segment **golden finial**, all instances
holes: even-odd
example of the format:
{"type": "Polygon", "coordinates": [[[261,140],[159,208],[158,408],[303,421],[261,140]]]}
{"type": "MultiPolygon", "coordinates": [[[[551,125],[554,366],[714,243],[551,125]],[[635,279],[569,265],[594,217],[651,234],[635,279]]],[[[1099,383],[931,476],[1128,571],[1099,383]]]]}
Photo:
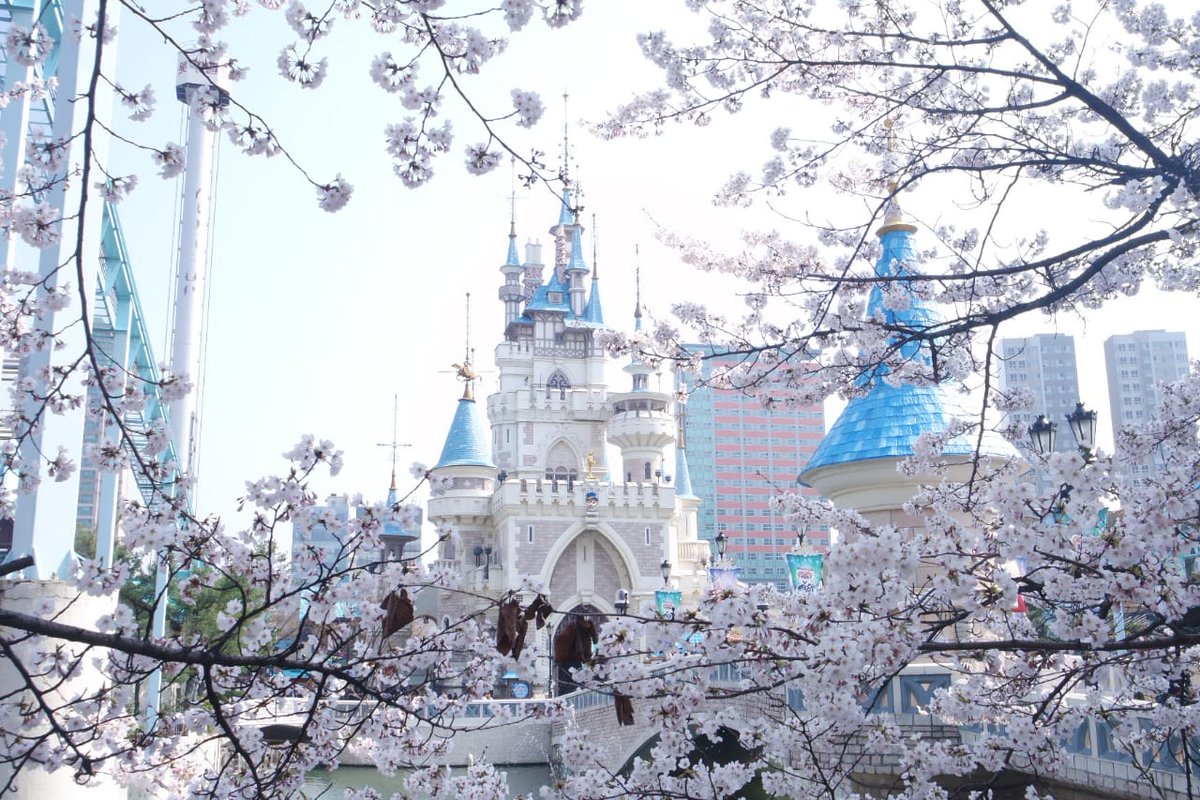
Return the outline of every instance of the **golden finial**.
{"type": "MultiPolygon", "coordinates": [[[[893,173],[887,182],[888,196],[883,224],[875,233],[881,237],[888,233],[896,231],[906,231],[914,234],[918,229],[906,219],[897,198],[898,184],[893,173]]],[[[885,159],[885,170],[894,171],[895,133],[893,119],[889,115],[884,121],[884,125],[887,132],[887,155],[885,159]]]]}

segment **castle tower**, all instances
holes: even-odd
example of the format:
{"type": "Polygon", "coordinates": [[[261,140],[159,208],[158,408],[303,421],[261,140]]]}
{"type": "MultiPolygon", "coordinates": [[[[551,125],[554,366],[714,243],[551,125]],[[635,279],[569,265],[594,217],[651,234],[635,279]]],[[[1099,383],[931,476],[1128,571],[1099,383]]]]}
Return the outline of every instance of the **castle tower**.
{"type": "MultiPolygon", "coordinates": [[[[472,385],[475,375],[469,362],[465,360],[458,367],[459,377],[464,380],[464,393],[459,401],[438,462],[431,471],[432,489],[428,505],[428,517],[437,525],[453,525],[459,532],[458,543],[448,539],[439,543],[439,559],[471,572],[465,588],[489,594],[502,582],[493,580],[491,566],[501,558],[489,520],[490,499],[496,488],[499,472],[491,458],[487,429],[474,399],[472,385]]],[[[467,602],[462,595],[458,595],[442,606],[442,610],[463,613],[467,602]]]]}
{"type": "Polygon", "coordinates": [[[525,271],[518,258],[515,219],[510,222],[510,229],[507,255],[505,263],[500,267],[504,280],[498,291],[499,299],[504,303],[505,311],[505,325],[514,322],[520,313],[520,305],[526,298],[525,288],[522,283],[525,271]]]}
{"type": "MultiPolygon", "coordinates": [[[[624,369],[632,378],[631,391],[612,396],[613,414],[608,427],[608,441],[620,449],[622,458],[622,475],[626,483],[647,482],[660,483],[664,474],[663,467],[666,450],[675,440],[676,423],[672,410],[672,396],[651,388],[652,367],[635,354],[624,369]]],[[[635,309],[635,330],[641,331],[640,274],[635,309]]]]}
{"type": "MultiPolygon", "coordinates": [[[[970,419],[973,413],[964,407],[959,395],[940,384],[889,383],[885,378],[888,369],[882,365],[861,378],[868,391],[849,402],[800,475],[800,479],[839,506],[864,512],[874,523],[911,527],[920,523],[902,510],[922,485],[931,482],[931,476],[906,474],[897,464],[911,456],[921,434],[945,432],[954,420],[970,419]]],[[[978,430],[950,440],[942,451],[951,468],[946,480],[963,483],[972,473],[977,442],[981,469],[985,474],[1021,458],[1015,447],[997,433],[989,430],[978,440],[978,430]]],[[[899,278],[911,273],[918,260],[910,239],[917,228],[905,220],[899,206],[894,201],[878,233],[883,249],[874,269],[879,278],[899,278]]],[[[914,328],[928,327],[938,321],[933,309],[913,293],[907,309],[892,309],[884,304],[882,282],[872,287],[866,312],[869,318],[885,317],[890,324],[914,328]]],[[[914,340],[901,345],[902,356],[929,364],[929,348],[914,340]]]]}

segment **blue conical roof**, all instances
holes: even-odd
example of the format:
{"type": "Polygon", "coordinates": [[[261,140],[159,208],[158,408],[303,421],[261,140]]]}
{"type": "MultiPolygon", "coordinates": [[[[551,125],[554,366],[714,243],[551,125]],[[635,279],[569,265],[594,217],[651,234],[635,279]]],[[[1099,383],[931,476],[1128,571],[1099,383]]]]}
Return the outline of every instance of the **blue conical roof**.
{"type": "Polygon", "coordinates": [[[560,215],[558,221],[558,225],[562,226],[571,225],[575,223],[574,214],[571,209],[571,192],[569,186],[564,189],[560,215]]]}
{"type": "Polygon", "coordinates": [[[515,226],[509,236],[508,250],[506,260],[504,266],[521,266],[518,254],[516,239],[515,226]]]}
{"type": "MultiPolygon", "coordinates": [[[[408,534],[401,525],[393,520],[389,520],[383,524],[382,534],[393,536],[400,536],[408,534]]],[[[395,508],[398,502],[394,471],[393,470],[392,480],[385,503],[389,511],[395,508]]]]}
{"type": "Polygon", "coordinates": [[[466,397],[460,399],[439,460],[435,468],[455,466],[475,466],[495,468],[491,458],[489,438],[486,427],[472,398],[466,397]]]}
{"type": "Polygon", "coordinates": [[[568,263],[566,267],[567,271],[588,271],[588,267],[583,256],[580,228],[574,227],[572,233],[572,240],[571,251],[568,263]]]}
{"type": "Polygon", "coordinates": [[[603,326],[604,322],[601,304],[597,277],[593,276],[589,297],[581,318],[583,322],[598,326],[603,326]]]}
{"type": "Polygon", "coordinates": [[[685,447],[676,444],[676,496],[683,499],[700,499],[695,495],[692,485],[685,447]]]}
{"type": "MultiPolygon", "coordinates": [[[[860,385],[870,386],[866,394],[852,399],[814,452],[802,474],[821,467],[882,458],[905,458],[913,455],[916,442],[922,434],[944,432],[955,420],[970,419],[970,412],[964,408],[963,397],[940,385],[891,384],[885,379],[888,369],[881,365],[861,379],[860,385]]],[[[901,221],[895,210],[880,232],[883,250],[874,270],[881,279],[913,274],[911,268],[917,261],[911,242],[914,227],[901,221]]],[[[934,311],[911,292],[909,308],[893,309],[885,307],[881,285],[871,289],[868,305],[868,317],[884,317],[888,323],[919,329],[927,327],[938,320],[934,311]]],[[[1019,457],[1014,447],[997,434],[988,430],[982,439],[981,454],[1008,457],[1019,457]]],[[[947,455],[971,455],[979,442],[974,432],[954,438],[941,451],[947,455]]],[[[929,360],[928,351],[916,340],[901,345],[900,353],[907,359],[929,360]]]]}

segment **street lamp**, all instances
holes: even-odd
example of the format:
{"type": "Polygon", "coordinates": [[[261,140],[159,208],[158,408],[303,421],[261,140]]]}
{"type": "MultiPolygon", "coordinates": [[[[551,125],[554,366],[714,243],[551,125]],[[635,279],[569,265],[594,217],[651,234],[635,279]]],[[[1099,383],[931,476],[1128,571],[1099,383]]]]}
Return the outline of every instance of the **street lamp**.
{"type": "Polygon", "coordinates": [[[1045,414],[1041,414],[1029,428],[1028,432],[1034,449],[1039,455],[1046,455],[1054,450],[1056,435],[1056,424],[1048,419],[1045,414]]]}
{"type": "Polygon", "coordinates": [[[660,564],[660,572],[664,581],[664,585],[669,585],[669,581],[671,573],[672,565],[668,560],[664,559],[660,564]]]}
{"type": "Polygon", "coordinates": [[[724,560],[728,543],[728,538],[724,532],[719,532],[715,538],[719,561],[723,562],[724,560]]]}
{"type": "Polygon", "coordinates": [[[619,588],[616,593],[616,599],[614,605],[618,615],[624,615],[628,612],[629,604],[629,591],[623,588],[619,588]]]}
{"type": "Polygon", "coordinates": [[[493,550],[492,546],[482,546],[476,545],[473,550],[473,554],[475,557],[475,563],[476,567],[480,566],[480,556],[487,556],[483,563],[484,574],[483,576],[485,581],[490,579],[490,563],[493,550]]]}
{"type": "Polygon", "coordinates": [[[799,552],[802,550],[808,526],[804,524],[797,526],[796,535],[797,540],[796,545],[796,551],[799,552]]]}
{"type": "Polygon", "coordinates": [[[1093,410],[1086,410],[1082,402],[1077,402],[1076,407],[1066,418],[1076,444],[1086,459],[1090,461],[1093,457],[1093,452],[1096,440],[1097,412],[1093,410]]]}

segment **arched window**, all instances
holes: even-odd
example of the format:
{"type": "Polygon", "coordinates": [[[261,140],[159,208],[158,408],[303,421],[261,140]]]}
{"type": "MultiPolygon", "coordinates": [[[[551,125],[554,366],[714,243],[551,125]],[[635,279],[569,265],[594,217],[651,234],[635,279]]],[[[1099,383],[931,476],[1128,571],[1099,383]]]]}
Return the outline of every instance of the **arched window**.
{"type": "Polygon", "coordinates": [[[548,379],[546,385],[546,398],[550,400],[552,391],[557,390],[560,399],[565,399],[567,389],[571,387],[568,377],[560,370],[555,370],[548,379]]]}
{"type": "Polygon", "coordinates": [[[651,462],[644,462],[644,477],[647,481],[651,478],[652,474],[652,467],[651,462]]]}

